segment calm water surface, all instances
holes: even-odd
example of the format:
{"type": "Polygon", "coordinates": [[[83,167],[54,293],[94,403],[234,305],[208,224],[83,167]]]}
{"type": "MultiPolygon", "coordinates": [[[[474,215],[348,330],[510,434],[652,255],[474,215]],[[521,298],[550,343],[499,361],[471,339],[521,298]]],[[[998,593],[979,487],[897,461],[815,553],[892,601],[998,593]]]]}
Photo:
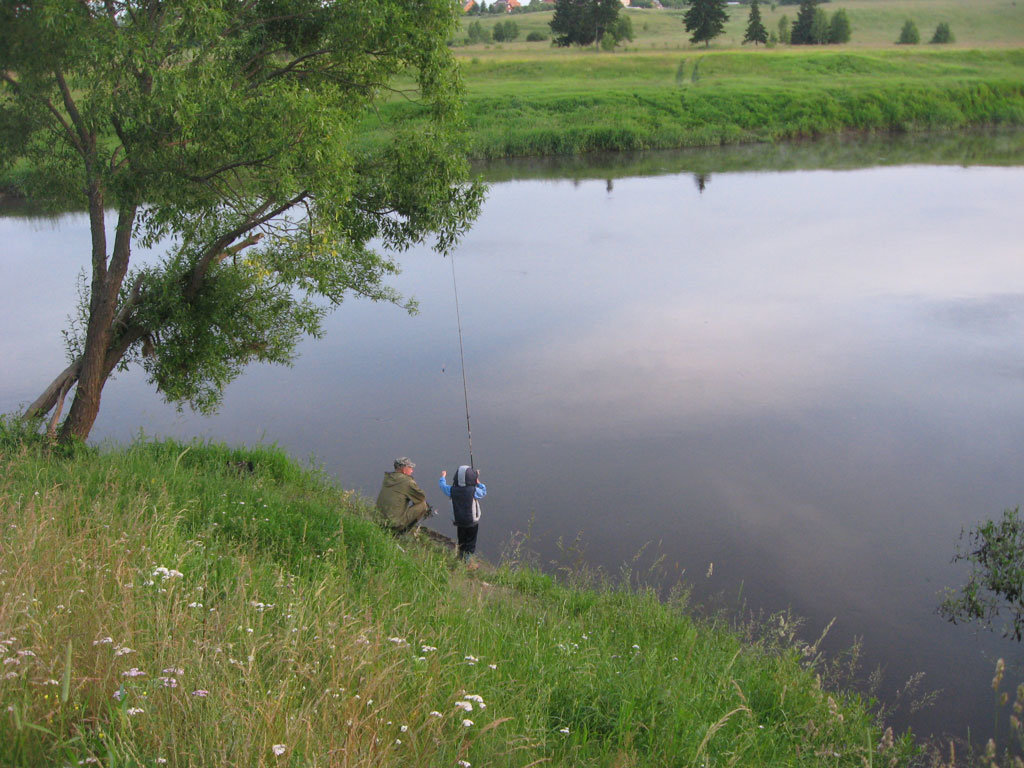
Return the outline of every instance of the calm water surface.
{"type": "MultiPolygon", "coordinates": [[[[834,171],[687,173],[607,179],[504,181],[493,186],[481,218],[455,255],[464,328],[476,461],[489,488],[479,542],[486,557],[498,558],[514,532],[532,531],[528,546],[545,562],[571,560],[556,544],[581,534],[585,560],[614,572],[647,546],[636,569],[665,556],[659,571],[644,576],[666,586],[685,578],[698,595],[769,612],[789,608],[806,619],[810,640],[835,616],[828,647],[838,651],[863,638],[867,668],[883,665],[887,699],[915,672],[925,672],[924,687],[943,691],[936,706],[917,714],[904,707],[895,721],[918,731],[987,737],[992,725],[991,674],[995,657],[1019,658],[1019,645],[948,624],[933,613],[942,587],[962,581],[963,571],[949,562],[960,529],[1024,501],[1024,260],[1021,255],[1024,167],[905,166],[834,171]]],[[[254,367],[228,389],[223,410],[213,419],[175,413],[134,373],[108,384],[94,437],[125,440],[138,433],[280,443],[298,456],[314,456],[345,485],[373,496],[394,455],[413,456],[418,477],[437,507],[436,474],[468,459],[450,263],[425,249],[405,254],[397,288],[420,299],[421,313],[410,317],[394,306],[351,301],[331,317],[325,340],[305,344],[295,368],[254,367]]],[[[86,241],[84,216],[68,215],[52,220],[0,217],[0,411],[33,399],[65,363],[59,333],[72,303],[86,241]]],[[[444,513],[432,525],[452,533],[444,513]]]]}

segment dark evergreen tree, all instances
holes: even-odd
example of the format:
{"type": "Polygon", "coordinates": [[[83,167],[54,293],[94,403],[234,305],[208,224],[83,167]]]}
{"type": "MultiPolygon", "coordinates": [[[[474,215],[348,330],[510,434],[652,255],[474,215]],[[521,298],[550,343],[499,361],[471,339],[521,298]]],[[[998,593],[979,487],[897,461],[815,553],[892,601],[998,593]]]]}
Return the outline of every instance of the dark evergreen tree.
{"type": "Polygon", "coordinates": [[[918,44],[920,41],[920,35],[915,23],[911,20],[907,20],[902,28],[897,44],[918,44]]]}
{"type": "Polygon", "coordinates": [[[691,33],[690,42],[695,43],[704,42],[706,46],[709,45],[710,40],[724,32],[724,25],[728,18],[726,11],[726,0],[692,0],[690,7],[684,16],[683,21],[686,30],[691,33]]]}
{"type": "Polygon", "coordinates": [[[790,43],[794,45],[807,44],[813,44],[816,42],[813,35],[815,11],[817,10],[818,0],[802,0],[798,12],[796,19],[793,23],[790,38],[790,43]]]}
{"type": "Polygon", "coordinates": [[[955,41],[954,35],[951,31],[949,24],[945,22],[942,22],[938,24],[933,37],[930,42],[936,44],[950,43],[955,41]]]}
{"type": "Polygon", "coordinates": [[[761,18],[758,0],[751,0],[748,21],[743,43],[752,42],[756,45],[759,43],[767,43],[768,39],[768,35],[761,18]]]}

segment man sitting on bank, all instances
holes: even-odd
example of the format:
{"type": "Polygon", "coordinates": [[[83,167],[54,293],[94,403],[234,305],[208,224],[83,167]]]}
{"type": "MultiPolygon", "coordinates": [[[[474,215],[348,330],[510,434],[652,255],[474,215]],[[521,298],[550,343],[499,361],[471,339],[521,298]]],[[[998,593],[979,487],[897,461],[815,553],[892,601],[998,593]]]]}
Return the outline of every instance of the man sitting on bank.
{"type": "Polygon", "coordinates": [[[433,508],[427,503],[425,494],[413,478],[414,463],[408,457],[401,457],[394,460],[394,471],[385,473],[381,489],[376,501],[376,507],[382,519],[381,523],[395,535],[401,535],[411,530],[423,519],[433,514],[433,508]]]}

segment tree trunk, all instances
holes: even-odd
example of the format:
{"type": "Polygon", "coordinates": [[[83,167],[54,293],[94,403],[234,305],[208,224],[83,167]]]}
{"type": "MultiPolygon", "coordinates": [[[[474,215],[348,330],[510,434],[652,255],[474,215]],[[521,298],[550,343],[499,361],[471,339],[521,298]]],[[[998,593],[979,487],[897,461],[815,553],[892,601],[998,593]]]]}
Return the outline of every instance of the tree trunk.
{"type": "Polygon", "coordinates": [[[61,427],[58,438],[62,442],[87,439],[99,412],[102,389],[113,366],[108,367],[107,362],[113,336],[113,328],[119,294],[127,269],[130,256],[130,242],[136,211],[135,206],[125,205],[119,212],[113,251],[108,265],[105,250],[105,225],[103,219],[102,194],[97,190],[89,190],[90,226],[93,231],[93,274],[88,325],[75,394],[68,416],[61,427]]]}

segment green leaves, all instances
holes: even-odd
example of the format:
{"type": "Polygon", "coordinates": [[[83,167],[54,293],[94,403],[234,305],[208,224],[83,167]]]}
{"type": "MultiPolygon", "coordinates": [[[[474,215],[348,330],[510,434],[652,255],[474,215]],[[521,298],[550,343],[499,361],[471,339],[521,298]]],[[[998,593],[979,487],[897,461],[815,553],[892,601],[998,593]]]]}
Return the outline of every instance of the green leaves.
{"type": "Polygon", "coordinates": [[[0,7],[0,155],[7,164],[21,160],[36,171],[27,185],[35,196],[93,209],[91,242],[82,242],[83,255],[91,252],[92,272],[81,337],[93,339],[78,352],[102,358],[105,371],[127,360],[140,360],[165,397],[207,411],[217,406],[223,386],[253,360],[288,363],[302,335],[319,333],[323,313],[350,292],[377,300],[402,301],[383,281],[398,268],[391,257],[375,253],[376,246],[395,253],[435,235],[438,249],[449,250],[476,215],[483,188],[468,182],[458,69],[445,44],[457,23],[450,0],[360,0],[326,3],[316,0],[124,0],[112,3],[43,0],[0,7]],[[375,114],[378,105],[398,97],[418,105],[415,130],[400,122],[381,124],[372,152],[354,141],[355,127],[375,114]],[[168,244],[160,263],[129,275],[140,279],[138,292],[126,290],[126,267],[134,245],[154,246],[168,244]],[[125,231],[134,221],[132,244],[117,243],[98,212],[113,206],[125,231]]]}
{"type": "Polygon", "coordinates": [[[989,520],[981,523],[967,534],[967,547],[960,546],[953,560],[970,562],[971,569],[967,582],[959,591],[948,590],[938,610],[940,614],[953,623],[976,621],[987,629],[992,629],[993,621],[1002,614],[1008,622],[1003,629],[1004,636],[1012,637],[1019,642],[1024,638],[1024,522],[1021,518],[1019,508],[1005,510],[1001,520],[989,520]]]}

